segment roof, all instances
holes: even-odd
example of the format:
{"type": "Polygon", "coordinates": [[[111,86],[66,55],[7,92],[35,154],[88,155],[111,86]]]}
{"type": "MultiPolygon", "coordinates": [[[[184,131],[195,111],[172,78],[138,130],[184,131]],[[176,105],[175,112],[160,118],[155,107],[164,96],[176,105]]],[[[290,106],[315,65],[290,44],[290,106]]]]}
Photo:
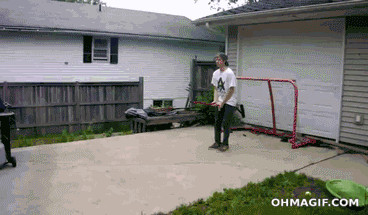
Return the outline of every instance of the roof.
{"type": "Polygon", "coordinates": [[[203,26],[195,26],[191,20],[183,16],[178,16],[132,10],[114,8],[102,6],[101,13],[98,5],[94,5],[53,1],[49,0],[1,0],[0,9],[0,30],[13,29],[17,28],[42,30],[49,29],[57,32],[64,31],[78,33],[97,33],[131,35],[138,35],[169,38],[174,38],[218,42],[225,42],[224,35],[213,33],[203,26]]]}
{"type": "Polygon", "coordinates": [[[222,12],[209,16],[203,18],[206,18],[224,16],[237,14],[261,11],[271,10],[284,8],[288,8],[304,6],[329,3],[335,2],[350,1],[352,0],[260,0],[260,1],[252,3],[247,4],[239,7],[222,12]]]}
{"type": "MultiPolygon", "coordinates": [[[[194,21],[197,25],[203,24],[207,22],[215,23],[219,21],[225,22],[225,20],[236,19],[240,22],[239,19],[243,18],[258,18],[261,16],[276,16],[280,15],[284,16],[291,15],[290,13],[296,14],[305,12],[314,13],[324,11],[342,11],[338,15],[344,14],[345,16],[350,14],[349,8],[350,9],[354,8],[355,12],[361,7],[367,7],[368,1],[366,0],[259,0],[258,2],[250,3],[244,5],[239,7],[222,12],[212,15],[201,18],[194,21]]],[[[251,23],[250,20],[246,22],[251,23]]],[[[315,18],[321,18],[320,16],[315,18]]],[[[367,13],[365,11],[365,16],[367,13]]]]}

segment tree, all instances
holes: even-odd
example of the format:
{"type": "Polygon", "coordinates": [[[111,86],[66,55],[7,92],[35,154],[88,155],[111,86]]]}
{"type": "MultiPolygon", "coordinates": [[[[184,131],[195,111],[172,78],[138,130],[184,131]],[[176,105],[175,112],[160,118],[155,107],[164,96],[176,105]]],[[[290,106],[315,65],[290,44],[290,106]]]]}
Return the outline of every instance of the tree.
{"type": "MultiPolygon", "coordinates": [[[[219,11],[221,10],[224,11],[226,10],[225,7],[226,7],[229,9],[239,7],[248,3],[252,3],[260,1],[261,0],[206,0],[210,2],[207,4],[211,7],[209,8],[219,11]]],[[[194,0],[196,4],[199,0],[194,0]]]]}
{"type": "Polygon", "coordinates": [[[103,3],[99,0],[53,0],[56,1],[66,2],[77,3],[90,4],[97,5],[101,3],[103,3]]]}

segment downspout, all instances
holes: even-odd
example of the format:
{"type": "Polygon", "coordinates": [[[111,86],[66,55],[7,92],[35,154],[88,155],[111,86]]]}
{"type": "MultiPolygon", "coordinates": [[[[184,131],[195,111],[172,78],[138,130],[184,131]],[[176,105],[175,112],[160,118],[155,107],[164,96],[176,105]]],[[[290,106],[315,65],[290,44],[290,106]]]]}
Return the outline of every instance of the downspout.
{"type": "Polygon", "coordinates": [[[228,55],[228,49],[229,37],[228,33],[229,35],[228,31],[229,33],[228,28],[230,27],[226,26],[225,29],[225,54],[228,55]]]}

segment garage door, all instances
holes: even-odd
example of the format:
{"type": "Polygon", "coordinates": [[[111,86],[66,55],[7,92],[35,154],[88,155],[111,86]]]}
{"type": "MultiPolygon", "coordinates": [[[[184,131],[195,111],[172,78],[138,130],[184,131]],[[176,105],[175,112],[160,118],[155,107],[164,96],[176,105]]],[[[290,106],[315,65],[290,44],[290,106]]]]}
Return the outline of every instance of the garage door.
{"type": "MultiPolygon", "coordinates": [[[[295,79],[299,90],[298,132],[329,138],[338,139],[339,117],[340,119],[343,64],[343,45],[344,19],[303,21],[287,23],[264,24],[239,27],[240,38],[239,69],[239,75],[249,77],[278,78],[295,79]]],[[[247,81],[238,81],[241,86],[239,94],[240,102],[246,106],[246,123],[272,127],[272,121],[270,103],[267,83],[247,81]]],[[[277,125],[279,129],[292,131],[294,96],[292,85],[287,83],[273,83],[277,125]]]]}

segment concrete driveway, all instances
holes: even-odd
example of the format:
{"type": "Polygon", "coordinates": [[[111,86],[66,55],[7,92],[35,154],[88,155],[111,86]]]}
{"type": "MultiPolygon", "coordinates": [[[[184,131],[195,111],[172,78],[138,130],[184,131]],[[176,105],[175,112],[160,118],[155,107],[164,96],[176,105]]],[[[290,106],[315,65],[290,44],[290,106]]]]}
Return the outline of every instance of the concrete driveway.
{"type": "Polygon", "coordinates": [[[334,150],[314,147],[291,149],[290,144],[282,142],[277,138],[264,135],[255,135],[245,131],[235,131],[230,138],[230,150],[223,153],[207,149],[213,142],[213,127],[205,126],[169,130],[59,144],[13,149],[11,154],[16,157],[18,166],[14,169],[10,166],[0,170],[0,214],[148,214],[152,214],[159,211],[167,212],[182,204],[209,197],[214,191],[220,191],[224,188],[236,188],[244,186],[249,182],[256,182],[285,171],[295,170],[327,158],[332,158],[305,168],[297,172],[326,180],[339,178],[353,180],[368,187],[368,166],[363,158],[358,155],[345,154],[333,157],[338,153],[334,150]]]}

